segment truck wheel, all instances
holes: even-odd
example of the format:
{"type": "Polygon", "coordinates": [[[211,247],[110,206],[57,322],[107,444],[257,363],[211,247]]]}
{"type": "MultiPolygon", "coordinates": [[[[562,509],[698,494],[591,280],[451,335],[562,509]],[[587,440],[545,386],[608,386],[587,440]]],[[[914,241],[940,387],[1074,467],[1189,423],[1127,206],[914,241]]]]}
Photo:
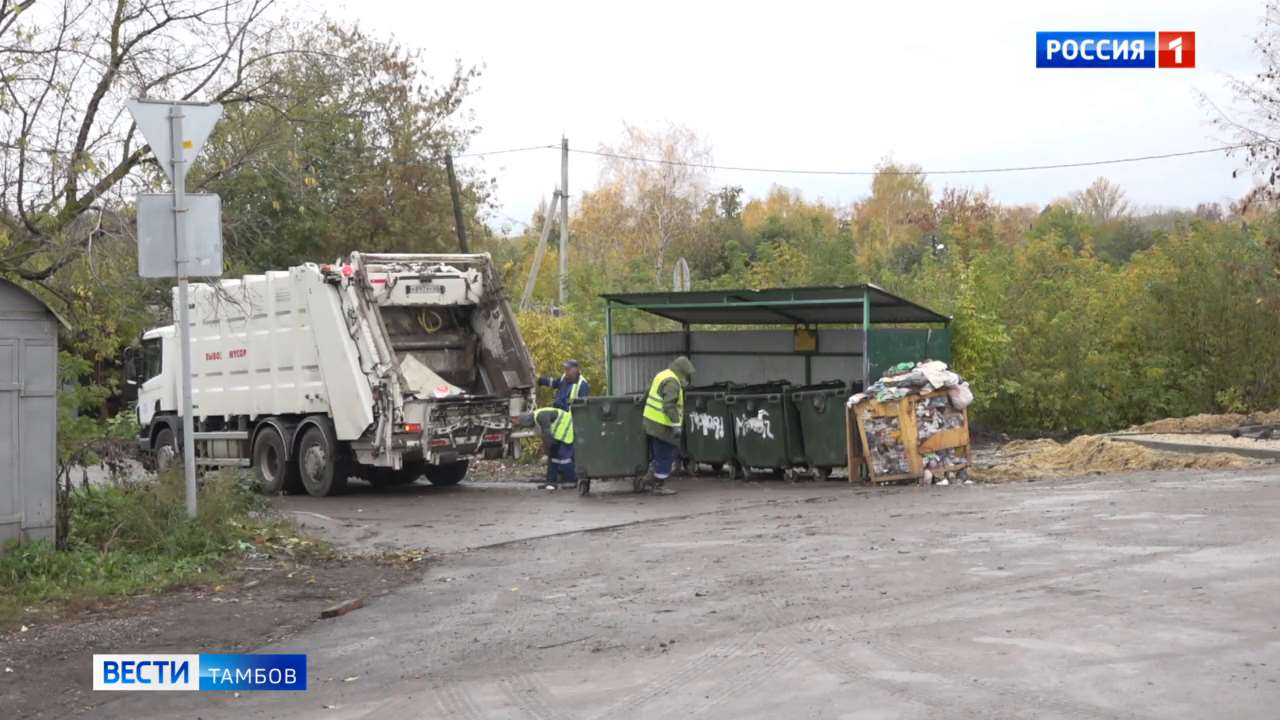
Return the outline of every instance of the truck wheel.
{"type": "Polygon", "coordinates": [[[261,491],[268,495],[275,495],[284,492],[295,492],[302,489],[297,464],[286,459],[286,449],[282,438],[275,429],[269,427],[259,434],[254,444],[253,463],[257,470],[261,491]]]}
{"type": "Polygon", "coordinates": [[[153,448],[156,472],[161,473],[174,464],[178,453],[175,436],[172,430],[166,427],[159,430],[156,436],[153,448]]]}
{"type": "Polygon", "coordinates": [[[330,439],[320,428],[311,425],[304,433],[300,442],[297,457],[297,463],[302,483],[308,494],[318,497],[341,494],[347,489],[347,465],[330,439]]]}
{"type": "Polygon", "coordinates": [[[423,469],[429,481],[435,486],[448,486],[455,485],[462,481],[467,472],[469,464],[468,460],[454,463],[439,465],[425,465],[423,469]]]}

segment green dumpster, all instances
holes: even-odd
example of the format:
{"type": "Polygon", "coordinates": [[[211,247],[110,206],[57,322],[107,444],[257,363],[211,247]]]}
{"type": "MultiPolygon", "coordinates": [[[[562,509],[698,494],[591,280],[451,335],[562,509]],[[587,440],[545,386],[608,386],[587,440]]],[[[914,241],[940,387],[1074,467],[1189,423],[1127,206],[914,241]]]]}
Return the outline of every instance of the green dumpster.
{"type": "Polygon", "coordinates": [[[575,400],[571,407],[574,429],[576,470],[580,495],[589,492],[591,479],[641,478],[647,471],[649,462],[647,442],[643,424],[644,397],[638,396],[594,396],[575,400]]]}
{"type": "Polygon", "coordinates": [[[766,469],[778,472],[790,472],[792,467],[804,464],[803,441],[796,407],[787,397],[787,383],[735,388],[726,396],[725,401],[734,421],[735,458],[748,478],[752,477],[755,469],[766,469]]]}
{"type": "Polygon", "coordinates": [[[848,462],[846,440],[845,404],[850,393],[847,384],[836,381],[826,383],[796,387],[789,390],[788,395],[797,412],[803,443],[804,462],[819,479],[827,479],[834,467],[846,467],[848,462]]]}
{"type": "Polygon", "coordinates": [[[719,472],[728,466],[731,478],[735,476],[733,418],[724,399],[732,386],[726,383],[689,388],[685,390],[684,456],[694,471],[700,465],[707,465],[715,472],[719,472]]]}

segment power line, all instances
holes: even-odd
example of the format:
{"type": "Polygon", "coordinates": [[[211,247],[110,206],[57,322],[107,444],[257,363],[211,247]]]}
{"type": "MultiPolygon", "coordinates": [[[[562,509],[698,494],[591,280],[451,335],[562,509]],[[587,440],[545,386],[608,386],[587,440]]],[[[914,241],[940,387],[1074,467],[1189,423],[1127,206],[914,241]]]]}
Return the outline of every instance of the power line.
{"type": "Polygon", "coordinates": [[[571,148],[569,152],[630,161],[714,170],[779,174],[849,176],[902,175],[950,175],[1016,172],[1085,167],[1138,162],[1182,157],[1220,152],[1247,147],[1248,143],[1195,150],[1103,160],[1036,165],[965,169],[940,170],[819,170],[730,166],[628,155],[615,153],[571,148]]]}
{"type": "MultiPolygon", "coordinates": [[[[800,175],[854,176],[897,175],[955,175],[1005,173],[1101,166],[1177,158],[1222,152],[1249,147],[1249,143],[1243,143],[1195,150],[1100,160],[1047,164],[964,169],[930,170],[828,170],[735,166],[648,157],[616,153],[606,151],[570,148],[568,152],[626,161],[724,171],[800,175]]],[[[456,155],[455,158],[475,157],[553,149],[559,149],[559,145],[547,144],[456,155]]]]}
{"type": "Polygon", "coordinates": [[[484,152],[473,152],[460,154],[452,156],[455,158],[480,157],[485,156],[524,152],[536,150],[551,149],[559,149],[559,145],[549,144],[506,149],[484,152]]]}

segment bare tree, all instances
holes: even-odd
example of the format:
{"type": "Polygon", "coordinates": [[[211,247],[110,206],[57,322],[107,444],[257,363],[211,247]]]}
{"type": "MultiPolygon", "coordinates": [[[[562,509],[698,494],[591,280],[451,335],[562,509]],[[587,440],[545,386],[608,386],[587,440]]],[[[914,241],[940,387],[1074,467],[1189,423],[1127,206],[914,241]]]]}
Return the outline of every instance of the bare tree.
{"type": "Polygon", "coordinates": [[[1234,80],[1229,84],[1236,97],[1247,110],[1237,116],[1215,107],[1206,95],[1201,98],[1215,112],[1214,124],[1233,135],[1241,147],[1231,152],[1243,154],[1246,161],[1265,181],[1262,190],[1250,192],[1249,197],[1255,200],[1265,195],[1275,197],[1280,186],[1280,78],[1280,2],[1269,0],[1266,6],[1262,29],[1253,42],[1263,67],[1253,76],[1234,80]]]}
{"type": "Polygon", "coordinates": [[[250,69],[272,55],[271,35],[278,26],[267,17],[273,0],[0,0],[0,275],[8,274],[41,284],[90,249],[96,233],[102,232],[101,214],[122,207],[123,199],[156,178],[138,170],[153,159],[123,105],[130,96],[233,103],[256,99],[263,78],[250,69]]]}
{"type": "Polygon", "coordinates": [[[667,255],[673,243],[692,235],[699,210],[704,206],[707,193],[708,178],[705,166],[711,162],[710,146],[688,127],[672,125],[662,132],[651,132],[629,125],[624,125],[624,139],[616,146],[601,145],[600,152],[607,157],[602,170],[602,185],[614,185],[622,190],[625,204],[637,211],[639,229],[649,240],[657,280],[662,283],[667,269],[667,255]]]}
{"type": "Polygon", "coordinates": [[[1120,187],[1103,177],[1099,177],[1084,191],[1073,193],[1071,199],[1073,209],[1089,218],[1096,224],[1105,224],[1121,218],[1129,213],[1130,208],[1124,192],[1120,187]]]}

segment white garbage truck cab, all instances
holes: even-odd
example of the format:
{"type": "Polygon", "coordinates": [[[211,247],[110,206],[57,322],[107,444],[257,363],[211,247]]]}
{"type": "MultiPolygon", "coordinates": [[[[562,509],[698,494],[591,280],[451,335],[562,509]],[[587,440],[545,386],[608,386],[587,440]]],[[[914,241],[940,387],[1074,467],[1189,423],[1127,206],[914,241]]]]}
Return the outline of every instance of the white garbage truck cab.
{"type": "MultiPolygon", "coordinates": [[[[194,440],[198,465],[254,466],[266,493],[304,490],[314,496],[341,493],[351,475],[381,486],[412,482],[425,475],[433,484],[450,485],[461,481],[472,458],[503,456],[512,441],[511,417],[533,409],[536,377],[531,358],[517,327],[505,289],[488,254],[352,254],[332,264],[305,264],[279,271],[189,286],[194,440]]],[[[178,337],[173,325],[145,331],[139,346],[126,351],[128,382],[136,387],[141,447],[162,467],[175,460],[182,443],[178,337]]]]}

